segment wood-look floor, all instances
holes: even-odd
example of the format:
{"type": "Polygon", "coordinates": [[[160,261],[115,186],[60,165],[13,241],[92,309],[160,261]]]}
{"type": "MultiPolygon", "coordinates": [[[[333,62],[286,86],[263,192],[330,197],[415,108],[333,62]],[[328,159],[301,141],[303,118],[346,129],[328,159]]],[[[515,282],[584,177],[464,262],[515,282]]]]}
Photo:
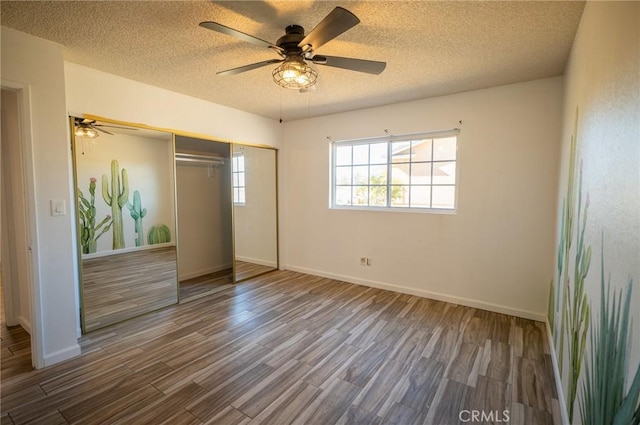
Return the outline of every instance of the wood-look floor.
{"type": "Polygon", "coordinates": [[[276,269],[273,267],[243,261],[235,260],[235,267],[236,281],[240,282],[259,275],[267,273],[276,269]]]}
{"type": "Polygon", "coordinates": [[[510,424],[553,424],[558,405],[543,324],[475,309],[286,271],[276,271],[204,297],[88,334],[81,341],[83,355],[53,367],[12,376],[2,380],[2,424],[52,423],[59,424],[314,424],[458,424],[460,410],[509,411],[510,424]]]}
{"type": "Polygon", "coordinates": [[[82,260],[83,310],[85,331],[91,331],[141,315],[178,302],[177,259],[175,246],[144,250],[82,260]]]}
{"type": "MultiPolygon", "coordinates": [[[[0,283],[0,357],[1,361],[0,372],[0,382],[1,382],[14,376],[23,374],[32,370],[32,363],[30,339],[30,335],[20,326],[7,327],[4,309],[4,289],[0,283]]],[[[0,411],[2,411],[2,401],[0,395],[0,411]]]]}
{"type": "Polygon", "coordinates": [[[212,273],[186,280],[180,282],[180,303],[198,298],[206,294],[212,294],[218,291],[226,289],[233,285],[233,272],[231,268],[212,273]]]}

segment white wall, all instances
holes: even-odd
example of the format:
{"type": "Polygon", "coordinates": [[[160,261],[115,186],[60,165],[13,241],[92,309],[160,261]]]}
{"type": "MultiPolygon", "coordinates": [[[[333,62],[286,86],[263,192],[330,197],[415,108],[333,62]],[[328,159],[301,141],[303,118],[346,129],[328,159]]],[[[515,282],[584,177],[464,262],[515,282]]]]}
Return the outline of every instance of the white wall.
{"type": "Polygon", "coordinates": [[[536,81],[286,123],[282,156],[281,195],[283,264],[285,268],[421,295],[543,320],[552,265],[556,187],[561,126],[563,79],[559,77],[536,81]],[[443,214],[329,210],[329,136],[333,141],[385,135],[385,128],[394,135],[454,128],[462,127],[459,137],[459,157],[458,210],[456,214],[443,214]],[[371,257],[372,267],[359,266],[360,256],[371,257]]]}
{"type": "Polygon", "coordinates": [[[279,147],[282,135],[281,125],[275,120],[262,117],[246,112],[219,105],[99,71],[72,63],[65,62],[65,73],[68,106],[70,114],[79,116],[89,114],[122,121],[146,124],[151,126],[195,133],[222,141],[231,141],[279,147]]]}
{"type": "Polygon", "coordinates": [[[77,284],[74,218],[71,209],[73,194],[72,190],[70,144],[66,109],[63,52],[60,45],[10,29],[2,27],[1,42],[1,74],[3,82],[7,81],[28,86],[30,94],[31,116],[31,128],[25,128],[25,160],[31,167],[27,169],[27,184],[33,190],[28,194],[35,220],[31,229],[32,256],[34,264],[33,321],[32,326],[35,335],[32,339],[35,363],[39,368],[79,354],[80,350],[76,340],[76,330],[79,326],[76,293],[77,284]],[[66,204],[68,213],[64,216],[51,217],[49,203],[51,199],[63,200],[66,204]]]}
{"type": "MultiPolygon", "coordinates": [[[[629,342],[631,346],[628,373],[629,383],[640,366],[640,334],[637,329],[640,318],[640,22],[640,2],[587,2],[574,43],[566,72],[566,78],[560,182],[557,196],[559,208],[568,196],[568,186],[571,137],[577,140],[575,179],[582,173],[582,186],[576,181],[575,191],[582,190],[581,211],[588,209],[584,240],[585,246],[592,250],[590,267],[584,285],[586,298],[591,310],[591,317],[596,323],[600,320],[601,288],[601,273],[610,278],[612,290],[622,291],[631,279],[633,283],[630,303],[633,326],[629,342]],[[576,127],[576,109],[579,113],[576,127]]],[[[566,396],[572,367],[569,363],[568,353],[574,349],[567,337],[563,353],[558,342],[562,331],[561,315],[556,315],[554,330],[557,345],[555,350],[558,360],[564,364],[561,388],[566,396]]],[[[570,299],[575,295],[574,276],[577,227],[574,231],[573,245],[564,268],[569,274],[570,299]]],[[[551,298],[552,309],[556,314],[562,312],[565,275],[560,279],[555,272],[555,304],[551,298]]],[[[574,403],[573,424],[582,423],[578,405],[587,368],[585,362],[581,362],[578,396],[574,403]]],[[[558,208],[556,245],[559,243],[563,217],[558,208]]],[[[586,350],[588,358],[593,325],[591,321],[586,350]]]]}
{"type": "Polygon", "coordinates": [[[230,181],[229,182],[230,166],[227,162],[223,167],[211,169],[206,165],[191,163],[177,163],[176,168],[177,203],[178,217],[178,272],[180,281],[226,269],[232,267],[231,214],[230,181]]]}

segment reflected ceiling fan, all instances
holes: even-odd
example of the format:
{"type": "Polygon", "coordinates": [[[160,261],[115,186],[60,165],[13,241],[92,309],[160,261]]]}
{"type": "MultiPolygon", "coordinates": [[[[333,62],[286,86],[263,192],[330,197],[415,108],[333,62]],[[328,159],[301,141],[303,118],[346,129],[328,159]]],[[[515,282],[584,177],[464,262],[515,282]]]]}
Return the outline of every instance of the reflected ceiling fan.
{"type": "Polygon", "coordinates": [[[218,23],[209,21],[201,22],[199,26],[222,33],[259,46],[268,48],[276,52],[281,57],[218,72],[217,75],[233,75],[272,64],[280,64],[271,72],[275,82],[284,88],[299,89],[307,89],[315,84],[317,79],[317,71],[308,65],[307,61],[317,64],[372,74],[379,74],[387,67],[385,62],[343,57],[316,55],[315,50],[361,22],[352,12],[340,7],[335,7],[310,33],[305,35],[304,27],[297,25],[290,25],[286,27],[285,34],[274,44],[218,23]]]}
{"type": "Polygon", "coordinates": [[[90,139],[98,137],[100,132],[111,135],[115,135],[114,134],[100,127],[107,127],[120,129],[133,130],[137,130],[136,128],[130,127],[124,127],[113,125],[103,124],[99,124],[94,120],[79,118],[75,118],[75,127],[74,132],[77,137],[89,138],[90,139]]]}

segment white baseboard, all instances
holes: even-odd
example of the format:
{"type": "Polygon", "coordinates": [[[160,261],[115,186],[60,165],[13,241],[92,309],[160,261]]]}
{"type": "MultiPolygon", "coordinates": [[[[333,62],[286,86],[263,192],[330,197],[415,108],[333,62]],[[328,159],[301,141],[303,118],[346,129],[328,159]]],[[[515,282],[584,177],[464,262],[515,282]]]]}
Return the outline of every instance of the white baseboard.
{"type": "Polygon", "coordinates": [[[269,267],[277,268],[277,262],[260,259],[253,258],[240,256],[236,256],[236,259],[240,261],[247,262],[264,266],[269,267]]]}
{"type": "Polygon", "coordinates": [[[232,268],[232,264],[226,264],[222,265],[219,265],[199,270],[187,273],[181,274],[179,272],[178,281],[182,281],[209,274],[228,269],[232,268]]]}
{"type": "Polygon", "coordinates": [[[29,320],[23,316],[18,316],[17,319],[17,324],[19,324],[27,333],[31,335],[31,325],[29,320]]]}
{"type": "Polygon", "coordinates": [[[286,265],[283,269],[307,274],[324,277],[360,285],[413,295],[425,298],[442,301],[465,306],[499,313],[542,322],[546,321],[546,314],[517,309],[511,307],[445,294],[404,286],[383,282],[364,279],[311,269],[290,265],[286,265]]]}
{"type": "Polygon", "coordinates": [[[561,377],[559,369],[557,356],[553,339],[553,337],[548,318],[545,319],[547,337],[552,360],[554,375],[558,398],[560,409],[561,416],[563,425],[569,425],[569,421],[568,414],[561,377]]]}
{"type": "Polygon", "coordinates": [[[81,354],[81,350],[80,345],[76,344],[67,348],[48,354],[44,354],[44,367],[45,367],[67,360],[77,356],[81,354]]]}

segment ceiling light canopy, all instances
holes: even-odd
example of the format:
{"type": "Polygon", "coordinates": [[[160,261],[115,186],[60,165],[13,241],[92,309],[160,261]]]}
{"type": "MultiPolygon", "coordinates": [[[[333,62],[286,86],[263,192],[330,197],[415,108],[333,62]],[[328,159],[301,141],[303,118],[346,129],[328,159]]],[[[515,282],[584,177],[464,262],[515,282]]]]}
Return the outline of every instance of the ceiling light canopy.
{"type": "Polygon", "coordinates": [[[75,126],[75,137],[92,138],[90,139],[95,138],[99,136],[99,135],[98,131],[97,131],[89,125],[87,124],[80,123],[75,126]]]}
{"type": "Polygon", "coordinates": [[[289,56],[277,67],[274,70],[272,74],[274,81],[281,86],[286,88],[299,90],[308,88],[312,86],[316,83],[318,74],[317,71],[310,66],[299,56],[289,56]]]}

